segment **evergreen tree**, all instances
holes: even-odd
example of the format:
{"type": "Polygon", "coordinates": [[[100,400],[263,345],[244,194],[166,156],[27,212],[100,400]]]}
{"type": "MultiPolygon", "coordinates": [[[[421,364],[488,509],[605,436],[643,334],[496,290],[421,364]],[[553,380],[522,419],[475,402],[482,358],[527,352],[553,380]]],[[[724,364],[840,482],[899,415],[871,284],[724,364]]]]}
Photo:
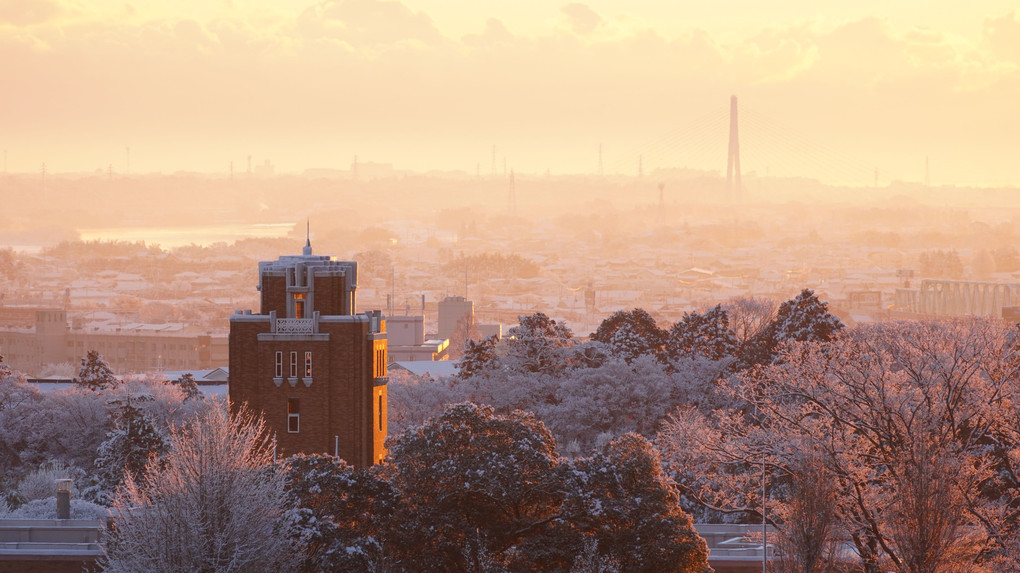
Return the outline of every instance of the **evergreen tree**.
{"type": "Polygon", "coordinates": [[[668,330],[665,344],[667,356],[674,361],[683,357],[695,357],[700,356],[713,360],[720,360],[737,355],[737,341],[734,332],[730,329],[728,314],[719,304],[702,314],[694,312],[688,313],[668,330]]]}
{"type": "MultiPolygon", "coordinates": [[[[551,521],[562,501],[562,480],[556,470],[562,462],[551,434],[533,415],[517,411],[505,416],[497,415],[491,407],[464,403],[453,406],[440,416],[402,434],[390,450],[391,459],[397,467],[396,484],[404,496],[405,522],[396,545],[391,548],[407,562],[415,562],[414,570],[472,571],[481,554],[499,553],[534,539],[552,526],[551,521]]],[[[550,568],[533,563],[524,569],[545,570],[550,568]]],[[[559,557],[567,563],[568,554],[559,557]]]]}
{"type": "Polygon", "coordinates": [[[81,366],[78,376],[72,380],[80,388],[91,391],[100,391],[117,387],[120,383],[100,354],[94,350],[90,350],[85,358],[81,358],[81,366]]]}
{"type": "Polygon", "coordinates": [[[497,338],[493,336],[478,341],[466,340],[464,352],[459,361],[457,376],[464,379],[480,374],[498,369],[500,364],[497,352],[497,338]]]}
{"type": "Polygon", "coordinates": [[[741,350],[741,358],[745,367],[757,364],[769,364],[775,361],[781,344],[788,341],[809,342],[830,342],[844,327],[843,323],[834,315],[828,312],[826,303],[820,301],[810,289],[804,289],[798,296],[783,303],[780,307],[775,319],[764,330],[749,341],[741,350]]]}
{"type": "Polygon", "coordinates": [[[295,525],[293,534],[305,554],[301,569],[308,572],[329,571],[370,571],[388,559],[383,546],[393,526],[399,499],[398,492],[384,474],[384,467],[378,465],[365,468],[355,468],[339,458],[327,455],[309,455],[299,454],[288,459],[285,464],[287,487],[293,504],[298,508],[291,513],[295,525]]]}
{"type": "Polygon", "coordinates": [[[186,401],[190,399],[202,399],[202,394],[192,374],[189,372],[183,374],[181,377],[173,381],[172,384],[180,387],[186,401]]]}
{"type": "Polygon", "coordinates": [[[666,338],[665,332],[657,326],[656,322],[646,310],[636,308],[630,311],[617,311],[601,323],[596,332],[591,335],[592,339],[609,345],[617,356],[621,357],[629,363],[639,356],[648,355],[659,355],[666,338]]]}
{"type": "Polygon", "coordinates": [[[135,405],[140,401],[152,400],[145,395],[134,397],[134,404],[131,398],[112,402],[119,407],[112,413],[115,425],[99,448],[95,464],[97,471],[97,485],[89,494],[99,501],[106,501],[123,481],[126,474],[130,474],[131,478],[137,482],[143,480],[151,457],[160,458],[164,456],[168,447],[167,438],[153,423],[143,409],[135,405]]]}
{"type": "Polygon", "coordinates": [[[597,540],[599,552],[620,562],[622,572],[709,573],[707,543],[695,530],[692,517],[681,509],[679,494],[663,472],[659,455],[648,440],[636,434],[626,434],[610,442],[603,453],[575,461],[569,475],[573,482],[564,513],[573,524],[597,540]]]}

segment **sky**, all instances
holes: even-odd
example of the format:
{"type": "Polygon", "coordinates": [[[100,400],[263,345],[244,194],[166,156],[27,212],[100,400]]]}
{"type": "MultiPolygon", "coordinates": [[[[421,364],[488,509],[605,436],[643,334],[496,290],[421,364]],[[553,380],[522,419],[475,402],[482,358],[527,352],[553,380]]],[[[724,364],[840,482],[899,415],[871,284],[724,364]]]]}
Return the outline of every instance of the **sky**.
{"type": "Polygon", "coordinates": [[[601,160],[605,173],[633,173],[673,167],[725,170],[730,95],[739,97],[742,165],[746,173],[812,176],[838,183],[870,184],[877,169],[882,180],[929,181],[933,184],[1020,185],[1020,14],[1012,2],[996,0],[955,1],[661,0],[591,0],[587,2],[384,0],[185,0],[137,3],[109,0],[0,0],[0,139],[8,172],[74,172],[98,170],[133,173],[186,170],[221,173],[270,160],[279,172],[298,173],[308,168],[348,169],[353,159],[391,163],[399,169],[503,172],[504,165],[521,173],[598,173],[601,160]]]}

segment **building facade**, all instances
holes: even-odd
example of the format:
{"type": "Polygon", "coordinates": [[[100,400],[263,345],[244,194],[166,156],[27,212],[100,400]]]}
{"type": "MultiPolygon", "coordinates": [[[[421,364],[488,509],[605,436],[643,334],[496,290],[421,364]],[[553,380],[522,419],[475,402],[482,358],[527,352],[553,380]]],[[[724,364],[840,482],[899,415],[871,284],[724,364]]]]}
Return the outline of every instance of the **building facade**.
{"type": "Polygon", "coordinates": [[[424,317],[420,315],[391,316],[386,316],[386,323],[388,343],[388,357],[390,364],[399,361],[440,361],[449,359],[448,351],[449,339],[436,339],[426,340],[424,333],[424,317]]]}
{"type": "Polygon", "coordinates": [[[385,456],[386,420],[387,346],[386,323],[380,310],[356,314],[357,263],[313,255],[308,244],[302,254],[259,263],[260,312],[238,311],[230,319],[229,354],[230,365],[229,395],[234,408],[244,404],[263,416],[276,441],[277,455],[286,456],[298,453],[323,453],[337,455],[355,466],[378,464],[385,456]]]}
{"type": "Polygon", "coordinates": [[[133,323],[115,328],[85,325],[69,318],[66,310],[55,308],[6,308],[0,309],[0,354],[12,368],[33,375],[39,375],[47,366],[68,363],[75,365],[91,350],[97,351],[116,374],[142,373],[169,369],[177,370],[209,369],[227,364],[227,336],[197,331],[182,324],[151,324],[133,323]]]}

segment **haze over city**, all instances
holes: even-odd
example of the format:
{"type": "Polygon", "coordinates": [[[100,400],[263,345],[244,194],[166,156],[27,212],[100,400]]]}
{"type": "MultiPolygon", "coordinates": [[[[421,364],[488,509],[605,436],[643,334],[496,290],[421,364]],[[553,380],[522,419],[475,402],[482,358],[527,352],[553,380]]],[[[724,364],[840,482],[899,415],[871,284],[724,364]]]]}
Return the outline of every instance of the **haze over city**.
{"type": "Polygon", "coordinates": [[[342,2],[262,1],[145,3],[8,0],[0,4],[0,52],[12,88],[0,94],[0,137],[10,172],[39,172],[44,162],[51,173],[105,171],[141,173],[187,171],[222,173],[244,170],[249,154],[258,163],[268,159],[283,173],[299,173],[308,168],[346,168],[355,156],[421,172],[434,169],[489,172],[494,144],[498,161],[524,173],[596,173],[600,144],[606,172],[634,174],[642,154],[646,172],[658,167],[718,168],[725,149],[725,122],[715,135],[704,129],[726,113],[729,94],[738,94],[749,123],[744,126],[744,170],[783,176],[809,175],[830,183],[869,184],[876,167],[884,180],[924,181],[926,157],[930,182],[940,184],[1015,185],[1020,125],[1020,22],[1011,1],[814,3],[805,1],[688,3],[643,1],[571,3],[350,0],[342,2]]]}

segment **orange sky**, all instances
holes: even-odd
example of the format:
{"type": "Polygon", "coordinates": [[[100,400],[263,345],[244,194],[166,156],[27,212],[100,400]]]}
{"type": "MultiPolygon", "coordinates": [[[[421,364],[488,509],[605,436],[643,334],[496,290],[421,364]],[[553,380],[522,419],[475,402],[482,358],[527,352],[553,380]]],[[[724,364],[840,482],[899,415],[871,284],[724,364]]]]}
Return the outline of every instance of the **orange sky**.
{"type": "Polygon", "coordinates": [[[540,0],[406,1],[190,0],[135,5],[118,1],[0,0],[0,146],[7,150],[9,171],[77,171],[124,167],[130,145],[132,172],[191,170],[226,172],[231,161],[239,171],[250,153],[256,163],[269,158],[285,173],[312,167],[346,168],[355,154],[363,161],[388,161],[400,168],[490,170],[493,143],[500,171],[504,160],[519,172],[596,172],[601,143],[606,172],[635,172],[639,154],[647,169],[676,166],[725,168],[725,113],[731,92],[740,95],[744,170],[776,175],[805,174],[841,182],[870,183],[872,170],[879,167],[883,179],[923,180],[925,157],[931,157],[931,183],[1020,184],[1020,17],[1007,1],[850,2],[723,0],[718,1],[610,0],[558,4],[540,0]]]}

